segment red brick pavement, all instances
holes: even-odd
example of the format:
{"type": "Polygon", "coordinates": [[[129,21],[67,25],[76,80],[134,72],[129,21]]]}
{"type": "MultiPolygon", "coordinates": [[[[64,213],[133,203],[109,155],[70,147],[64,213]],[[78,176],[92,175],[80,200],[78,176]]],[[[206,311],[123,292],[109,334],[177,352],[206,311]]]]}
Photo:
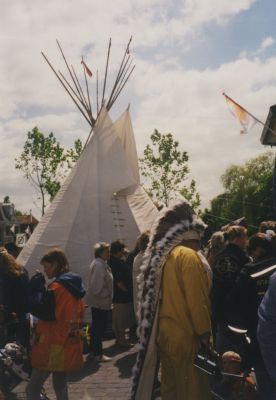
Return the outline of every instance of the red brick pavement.
{"type": "MultiPolygon", "coordinates": [[[[98,364],[95,360],[86,361],[82,370],[77,374],[71,375],[69,379],[69,394],[70,400],[80,400],[119,399],[128,400],[130,392],[132,368],[135,362],[137,349],[134,347],[127,351],[118,349],[113,345],[114,340],[105,342],[105,354],[112,357],[112,361],[98,364]]],[[[25,399],[25,384],[22,383],[14,389],[15,396],[10,398],[25,399]]],[[[45,387],[47,394],[51,400],[55,398],[50,378],[46,383],[45,387]]]]}

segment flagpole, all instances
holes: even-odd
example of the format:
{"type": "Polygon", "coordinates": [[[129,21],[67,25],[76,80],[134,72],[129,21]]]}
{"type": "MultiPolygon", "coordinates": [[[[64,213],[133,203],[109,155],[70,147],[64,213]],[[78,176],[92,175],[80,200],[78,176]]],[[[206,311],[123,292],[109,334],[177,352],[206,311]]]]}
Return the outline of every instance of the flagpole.
{"type": "Polygon", "coordinates": [[[83,68],[84,72],[85,84],[86,84],[87,96],[89,105],[88,109],[91,117],[93,119],[92,111],[92,107],[91,104],[89,91],[87,77],[87,71],[86,67],[87,68],[84,62],[83,57],[82,58],[83,68]]]}
{"type": "Polygon", "coordinates": [[[230,100],[232,102],[237,106],[240,108],[254,119],[259,123],[269,130],[269,131],[275,135],[276,135],[276,132],[273,130],[267,125],[260,120],[252,114],[246,109],[240,105],[240,104],[235,101],[230,97],[223,92],[222,95],[226,98],[230,100]]]}

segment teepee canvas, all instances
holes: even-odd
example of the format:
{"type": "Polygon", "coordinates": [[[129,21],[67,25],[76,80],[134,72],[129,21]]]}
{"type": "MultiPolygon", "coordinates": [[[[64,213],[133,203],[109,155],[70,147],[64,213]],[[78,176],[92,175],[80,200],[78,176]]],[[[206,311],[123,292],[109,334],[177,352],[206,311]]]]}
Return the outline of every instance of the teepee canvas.
{"type": "Polygon", "coordinates": [[[158,211],[140,184],[137,151],[129,111],[125,111],[117,121],[113,123],[108,113],[119,96],[134,69],[129,48],[131,42],[130,38],[112,88],[106,98],[107,76],[111,44],[111,39],[109,43],[103,87],[101,100],[99,98],[98,71],[96,85],[96,102],[89,94],[89,88],[87,67],[82,59],[85,87],[83,88],[74,68],[70,66],[58,41],[58,46],[67,69],[67,79],[63,73],[56,71],[46,56],[42,53],[46,61],[60,82],[90,126],[91,131],[80,158],[74,167],[19,256],[18,261],[24,265],[31,274],[38,268],[41,257],[51,248],[59,247],[64,250],[69,259],[72,270],[79,273],[86,282],[88,272],[88,268],[93,258],[93,245],[99,241],[111,242],[117,239],[123,240],[131,249],[134,245],[137,237],[145,229],[150,229],[157,217],[158,211]]]}
{"type": "Polygon", "coordinates": [[[140,232],[151,227],[157,216],[157,210],[140,185],[139,180],[138,163],[134,156],[136,152],[129,112],[124,113],[117,123],[113,124],[105,108],[101,110],[93,135],[77,163],[44,216],[19,257],[19,262],[23,264],[31,274],[39,267],[39,262],[44,253],[52,247],[59,247],[63,249],[69,258],[72,270],[79,273],[86,282],[88,272],[88,268],[93,258],[93,245],[99,241],[110,242],[117,239],[121,239],[131,248],[134,244],[136,239],[140,232]]]}
{"type": "Polygon", "coordinates": [[[126,198],[136,222],[139,227],[141,232],[147,230],[151,225],[153,219],[157,218],[158,213],[150,198],[140,184],[139,166],[135,140],[129,111],[129,107],[114,124],[118,135],[119,136],[125,151],[128,165],[131,169],[134,178],[136,182],[135,187],[132,187],[130,192],[126,198]]]}

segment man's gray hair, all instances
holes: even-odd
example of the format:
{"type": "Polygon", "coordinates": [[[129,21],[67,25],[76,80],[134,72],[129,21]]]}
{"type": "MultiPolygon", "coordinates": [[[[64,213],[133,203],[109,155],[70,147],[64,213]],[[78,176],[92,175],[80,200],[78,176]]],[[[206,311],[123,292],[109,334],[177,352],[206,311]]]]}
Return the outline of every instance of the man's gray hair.
{"type": "Polygon", "coordinates": [[[105,242],[97,242],[94,246],[94,254],[95,258],[96,258],[100,257],[104,250],[108,249],[110,248],[110,244],[109,244],[105,242]]]}

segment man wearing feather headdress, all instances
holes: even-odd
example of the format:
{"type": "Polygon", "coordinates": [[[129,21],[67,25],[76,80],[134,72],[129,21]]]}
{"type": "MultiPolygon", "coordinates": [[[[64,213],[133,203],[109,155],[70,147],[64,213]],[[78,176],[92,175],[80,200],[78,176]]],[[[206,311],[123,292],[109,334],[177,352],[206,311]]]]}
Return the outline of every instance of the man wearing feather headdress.
{"type": "Polygon", "coordinates": [[[195,214],[192,208],[186,202],[181,202],[164,212],[151,235],[144,262],[140,279],[140,287],[141,291],[139,313],[139,322],[140,344],[133,375],[132,400],[147,400],[151,399],[158,362],[158,352],[161,363],[161,396],[163,400],[204,400],[210,398],[210,391],[207,378],[198,370],[194,366],[195,355],[203,343],[207,344],[211,330],[211,322],[209,298],[209,282],[206,269],[196,250],[206,226],[195,214]]]}

